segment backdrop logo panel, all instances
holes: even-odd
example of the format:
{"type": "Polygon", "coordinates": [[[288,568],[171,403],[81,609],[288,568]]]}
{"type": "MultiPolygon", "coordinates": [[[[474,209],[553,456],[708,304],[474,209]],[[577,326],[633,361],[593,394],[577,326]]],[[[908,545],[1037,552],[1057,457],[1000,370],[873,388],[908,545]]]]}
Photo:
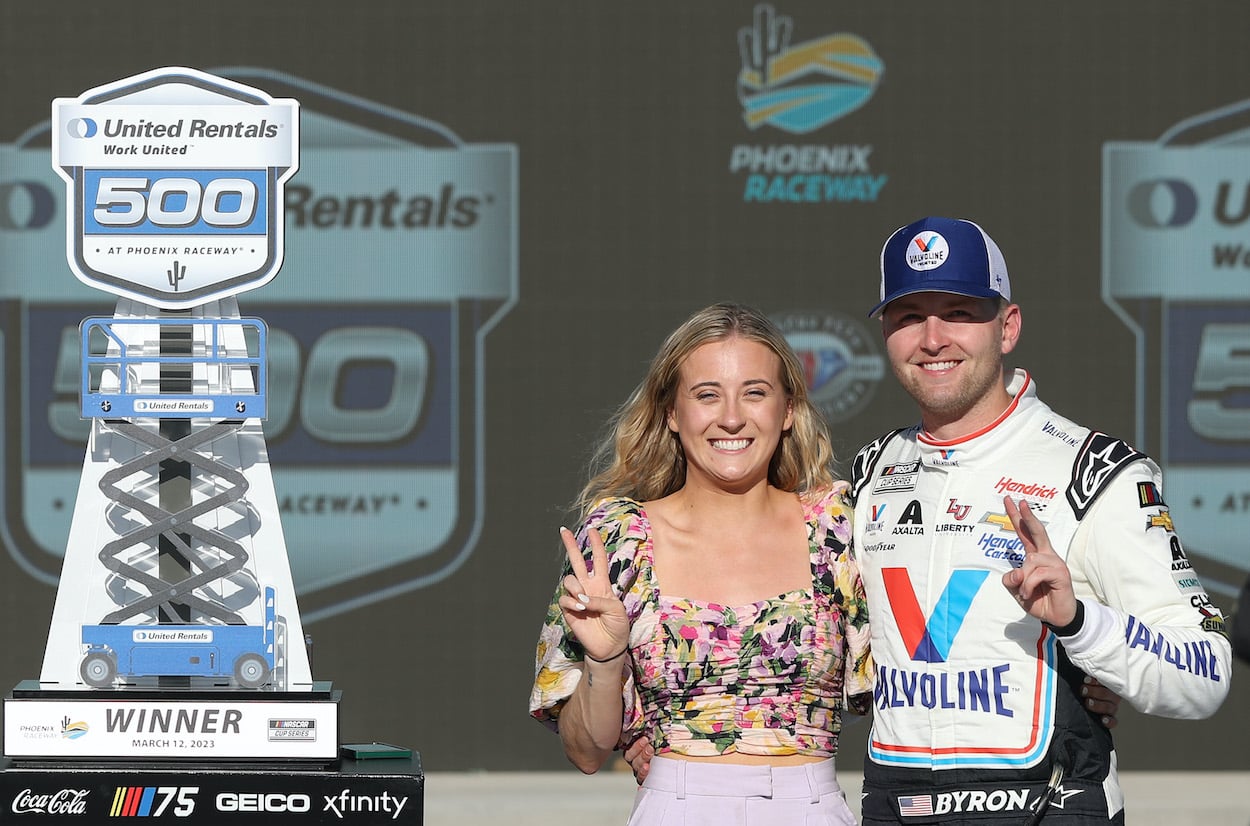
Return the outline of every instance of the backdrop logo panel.
{"type": "MultiPolygon", "coordinates": [[[[300,103],[300,172],[283,192],[286,218],[282,277],[241,298],[241,309],[265,317],[269,332],[269,415],[264,427],[293,575],[305,623],[437,582],[455,570],[474,551],[483,523],[483,381],[486,337],[517,301],[517,147],[467,143],[441,124],[266,69],[225,68],[212,73],[300,103]]],[[[21,567],[40,581],[55,582],[60,570],[89,425],[77,413],[78,322],[107,308],[98,293],[66,273],[63,185],[49,167],[54,125],[45,122],[0,149],[0,348],[0,378],[10,390],[3,417],[3,543],[21,567]]],[[[91,127],[65,122],[65,141],[91,127]]],[[[186,194],[165,199],[164,210],[180,209],[186,194]]],[[[224,198],[221,211],[240,210],[241,200],[224,198]]],[[[173,259],[157,255],[163,280],[173,259]]]]}
{"type": "MultiPolygon", "coordinates": [[[[794,19],[777,13],[771,4],[756,5],[752,25],[739,30],[738,43],[741,65],[736,84],[744,122],[753,131],[767,127],[795,135],[807,135],[822,129],[864,106],[874,96],[885,65],[869,43],[855,34],[837,33],[791,44],[795,26],[794,19]]],[[[889,177],[872,171],[872,144],[787,143],[783,144],[738,144],[730,152],[729,172],[744,177],[743,201],[752,202],[828,203],[835,202],[875,202],[889,177]]]]}
{"type": "Polygon", "coordinates": [[[1183,121],[1155,142],[1111,143],[1104,146],[1103,298],[1133,333],[1137,347],[1137,442],[1158,458],[1166,473],[1166,500],[1190,550],[1235,569],[1237,582],[1223,581],[1217,570],[1204,569],[1204,580],[1219,590],[1231,590],[1250,567],[1250,554],[1241,540],[1250,530],[1250,244],[1245,241],[1250,215],[1250,107],[1249,101],[1183,121]]]}
{"type": "Polygon", "coordinates": [[[860,322],[838,313],[806,311],[774,313],[771,318],[783,332],[803,364],[811,400],[820,409],[830,424],[846,421],[860,412],[871,400],[885,372],[885,362],[873,338],[860,322]]]}

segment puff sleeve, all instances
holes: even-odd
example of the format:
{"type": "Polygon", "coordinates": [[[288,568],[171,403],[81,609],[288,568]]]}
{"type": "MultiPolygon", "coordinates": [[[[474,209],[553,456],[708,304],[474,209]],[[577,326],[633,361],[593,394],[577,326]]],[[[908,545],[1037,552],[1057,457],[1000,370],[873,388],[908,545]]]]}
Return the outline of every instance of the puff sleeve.
{"type": "MultiPolygon", "coordinates": [[[[568,629],[558,603],[564,577],[572,573],[566,558],[541,629],[535,660],[535,676],[529,703],[530,715],[554,731],[558,731],[559,717],[565,703],[574,692],[583,674],[584,649],[568,629]]],[[[593,567],[588,539],[590,529],[599,530],[607,553],[610,579],[614,593],[621,598],[632,626],[638,617],[644,598],[636,562],[639,550],[648,540],[643,525],[640,506],[630,499],[609,499],[597,504],[577,531],[577,540],[589,568],[593,567]]],[[[623,698],[622,743],[634,737],[625,733],[640,730],[642,718],[641,701],[636,688],[631,655],[622,659],[623,677],[623,698]]],[[[634,636],[631,632],[631,648],[634,644],[634,636]]]]}
{"type": "Polygon", "coordinates": [[[853,510],[845,494],[845,485],[839,485],[821,501],[817,517],[817,529],[820,533],[822,568],[819,578],[831,592],[830,599],[841,613],[843,707],[861,716],[871,711],[874,672],[869,646],[870,633],[868,604],[852,544],[852,526],[853,510]]]}

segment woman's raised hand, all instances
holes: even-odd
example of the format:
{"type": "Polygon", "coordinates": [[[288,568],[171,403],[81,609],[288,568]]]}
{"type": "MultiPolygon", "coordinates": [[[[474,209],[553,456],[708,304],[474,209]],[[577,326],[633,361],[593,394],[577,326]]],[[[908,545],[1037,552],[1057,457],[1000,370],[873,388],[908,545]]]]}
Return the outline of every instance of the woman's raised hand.
{"type": "Polygon", "coordinates": [[[573,573],[562,581],[565,593],[561,595],[559,602],[565,621],[590,658],[601,662],[614,659],[625,651],[628,645],[629,623],[623,603],[612,591],[608,570],[607,554],[598,530],[591,526],[587,531],[591,548],[592,570],[588,571],[583,554],[572,532],[562,526],[560,533],[573,573]]]}

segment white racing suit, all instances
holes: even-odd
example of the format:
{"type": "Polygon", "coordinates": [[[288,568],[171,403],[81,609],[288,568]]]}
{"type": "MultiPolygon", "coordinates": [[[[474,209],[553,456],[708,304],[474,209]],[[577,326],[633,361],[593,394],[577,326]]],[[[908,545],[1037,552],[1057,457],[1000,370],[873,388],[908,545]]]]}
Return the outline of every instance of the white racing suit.
{"type": "Polygon", "coordinates": [[[872,613],[871,641],[876,670],[874,717],[865,767],[863,823],[1027,822],[1056,771],[1063,772],[1044,815],[1046,824],[1123,822],[1123,804],[1110,732],[1082,707],[1079,692],[1083,672],[1099,680],[1140,711],[1176,718],[1202,718],[1214,713],[1228,692],[1232,658],[1220,611],[1212,605],[1186,557],[1162,496],[1160,470],[1153,461],[1124,443],[1064,419],[1039,400],[1029,375],[1018,370],[1009,387],[1014,401],[994,425],[960,440],[934,441],[917,426],[886,435],[859,451],[853,469],[856,553],[872,613]],[[1066,559],[1084,616],[1079,628],[1061,628],[1062,638],[1025,612],[1001,582],[1002,574],[1023,562],[1024,549],[1004,511],[1003,496],[1026,500],[1043,524],[1057,553],[1066,559]]]}

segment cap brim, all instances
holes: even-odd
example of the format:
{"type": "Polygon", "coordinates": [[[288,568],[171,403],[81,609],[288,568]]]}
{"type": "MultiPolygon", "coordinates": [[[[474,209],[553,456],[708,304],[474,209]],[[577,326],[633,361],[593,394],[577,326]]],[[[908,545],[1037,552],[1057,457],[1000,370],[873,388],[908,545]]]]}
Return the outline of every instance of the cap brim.
{"type": "Polygon", "coordinates": [[[870,318],[879,316],[888,304],[899,298],[917,293],[932,292],[960,295],[977,298],[1001,298],[1002,294],[987,287],[982,288],[972,287],[966,284],[937,281],[933,281],[896,291],[877,304],[868,314],[870,318]]]}

